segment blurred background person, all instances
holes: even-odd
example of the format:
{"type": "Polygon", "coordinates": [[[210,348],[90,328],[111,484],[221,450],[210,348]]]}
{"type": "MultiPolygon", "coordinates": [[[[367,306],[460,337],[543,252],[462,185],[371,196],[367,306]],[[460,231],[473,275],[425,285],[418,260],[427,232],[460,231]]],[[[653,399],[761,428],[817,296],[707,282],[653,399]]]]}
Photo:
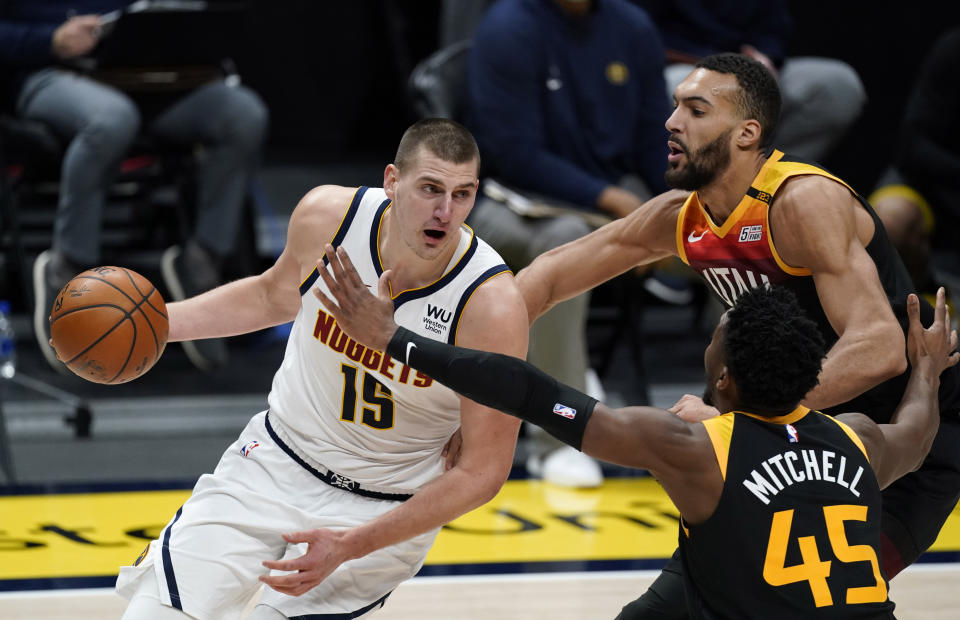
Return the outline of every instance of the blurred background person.
{"type": "Polygon", "coordinates": [[[885,172],[870,200],[907,267],[918,291],[930,297],[940,283],[946,285],[955,306],[960,292],[960,247],[957,242],[960,223],[960,120],[956,114],[960,83],[956,74],[960,61],[960,28],[954,27],[939,38],[926,56],[910,94],[902,123],[899,149],[894,158],[894,165],[885,172]]]}
{"type": "Polygon", "coordinates": [[[636,4],[647,10],[659,29],[666,48],[667,66],[665,74],[668,96],[672,96],[673,90],[692,70],[695,63],[703,57],[722,52],[738,52],[760,61],[777,77],[783,100],[781,123],[774,143],[788,155],[807,161],[820,161],[843,136],[848,127],[858,118],[866,101],[866,92],[855,70],[844,62],[826,57],[787,57],[787,42],[791,21],[787,0],[633,0],[636,4]]]}
{"type": "MultiPolygon", "coordinates": [[[[481,237],[496,248],[514,270],[522,268],[540,254],[592,231],[588,216],[622,217],[640,206],[644,199],[665,189],[663,158],[667,134],[662,121],[669,115],[663,77],[664,53],[656,28],[644,11],[624,0],[502,0],[489,7],[475,31],[468,64],[467,122],[479,142],[486,174],[528,199],[564,209],[563,214],[528,217],[513,211],[506,201],[480,197],[469,222],[481,237]]],[[[587,389],[588,354],[585,331],[590,296],[586,294],[557,306],[531,326],[530,362],[580,390],[587,389]]],[[[546,437],[528,461],[528,469],[551,482],[568,486],[596,486],[603,480],[600,468],[588,457],[546,437]]]]}
{"type": "MultiPolygon", "coordinates": [[[[51,248],[39,255],[33,266],[35,333],[46,360],[57,369],[62,368],[49,344],[49,307],[60,288],[77,273],[101,261],[101,228],[104,205],[120,164],[142,130],[161,144],[191,147],[199,142],[204,148],[198,160],[195,224],[190,238],[181,246],[171,247],[163,256],[163,276],[174,300],[194,295],[220,284],[224,259],[233,251],[243,211],[244,197],[267,131],[268,112],[253,90],[223,79],[215,79],[181,94],[148,119],[130,96],[75,69],[77,61],[93,53],[105,31],[101,16],[130,4],[121,0],[10,0],[0,3],[0,58],[10,75],[7,104],[17,116],[47,123],[67,145],[61,166],[59,197],[51,248]]],[[[221,339],[184,343],[189,359],[201,369],[208,370],[226,363],[227,349],[221,339]]],[[[177,33],[170,32],[170,46],[177,45],[177,33]]]]}

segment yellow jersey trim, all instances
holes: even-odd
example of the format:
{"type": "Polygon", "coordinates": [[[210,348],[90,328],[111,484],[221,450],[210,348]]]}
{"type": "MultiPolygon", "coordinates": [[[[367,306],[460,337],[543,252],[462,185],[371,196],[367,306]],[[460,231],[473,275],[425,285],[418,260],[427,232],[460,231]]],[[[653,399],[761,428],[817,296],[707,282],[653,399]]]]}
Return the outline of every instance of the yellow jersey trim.
{"type": "Polygon", "coordinates": [[[707,432],[713,446],[722,477],[725,482],[730,444],[735,417],[732,413],[728,413],[705,420],[702,422],[707,432]]]}
{"type": "Polygon", "coordinates": [[[830,416],[824,414],[820,414],[837,424],[848,436],[855,445],[861,450],[868,462],[870,460],[866,449],[860,437],[856,434],[854,430],[844,423],[830,416]]]}
{"type": "Polygon", "coordinates": [[[760,421],[776,424],[791,424],[798,421],[807,415],[811,410],[803,405],[799,405],[791,412],[782,416],[768,417],[737,410],[735,413],[739,413],[751,417],[760,421]]]}
{"type": "Polygon", "coordinates": [[[689,265],[684,246],[683,232],[686,219],[687,210],[696,194],[692,192],[685,201],[679,212],[676,224],[675,234],[675,238],[678,256],[685,264],[689,265]]]}

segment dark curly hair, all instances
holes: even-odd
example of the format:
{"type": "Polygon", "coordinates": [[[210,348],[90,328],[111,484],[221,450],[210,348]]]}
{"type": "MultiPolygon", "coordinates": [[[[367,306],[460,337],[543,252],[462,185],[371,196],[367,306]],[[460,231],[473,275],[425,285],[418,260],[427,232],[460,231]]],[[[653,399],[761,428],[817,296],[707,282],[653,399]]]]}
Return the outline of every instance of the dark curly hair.
{"type": "Polygon", "coordinates": [[[734,74],[740,87],[737,106],[743,119],[756,119],[761,126],[760,148],[765,150],[769,148],[779,121],[781,106],[781,96],[779,87],[775,78],[761,63],[744,55],[732,53],[721,53],[704,58],[694,66],[723,74],[734,74]]]}
{"type": "Polygon", "coordinates": [[[824,339],[816,324],[806,316],[792,291],[777,285],[752,289],[741,296],[726,316],[723,347],[727,369],[736,384],[741,406],[748,411],[762,415],[778,415],[791,411],[818,382],[818,376],[826,350],[824,339]]]}

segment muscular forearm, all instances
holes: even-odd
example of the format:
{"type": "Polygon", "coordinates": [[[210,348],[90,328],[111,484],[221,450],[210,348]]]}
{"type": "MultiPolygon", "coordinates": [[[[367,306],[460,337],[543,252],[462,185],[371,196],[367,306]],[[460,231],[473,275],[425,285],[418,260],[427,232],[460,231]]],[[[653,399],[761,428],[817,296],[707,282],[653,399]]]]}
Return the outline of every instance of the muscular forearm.
{"type": "Polygon", "coordinates": [[[230,336],[247,333],[289,321],[296,315],[296,307],[292,306],[285,308],[272,300],[257,276],[251,276],[222,286],[192,298],[167,305],[169,320],[169,341],[177,341],[230,336]]]}
{"type": "Polygon", "coordinates": [[[849,401],[884,381],[900,374],[906,370],[906,360],[903,350],[903,339],[891,343],[887,337],[866,337],[857,341],[840,339],[829,352],[823,364],[819,377],[819,384],[807,394],[803,404],[817,411],[849,401]]]}
{"type": "Polygon", "coordinates": [[[905,426],[909,437],[914,439],[905,442],[904,450],[913,452],[914,468],[920,465],[929,451],[939,426],[939,407],[938,392],[940,384],[939,371],[927,363],[922,363],[914,368],[900,404],[892,416],[890,423],[905,426]]]}
{"type": "Polygon", "coordinates": [[[456,347],[428,339],[399,327],[386,349],[389,354],[424,372],[437,381],[476,402],[531,422],[575,448],[580,449],[585,427],[598,401],[557,381],[523,360],[505,355],[456,347]]]}
{"type": "Polygon", "coordinates": [[[344,532],[343,544],[348,559],[361,557],[381,548],[396,544],[440,527],[460,516],[486,503],[496,495],[509,473],[509,464],[492,463],[484,471],[471,471],[458,465],[424,487],[411,498],[396,508],[363,525],[344,532]]]}

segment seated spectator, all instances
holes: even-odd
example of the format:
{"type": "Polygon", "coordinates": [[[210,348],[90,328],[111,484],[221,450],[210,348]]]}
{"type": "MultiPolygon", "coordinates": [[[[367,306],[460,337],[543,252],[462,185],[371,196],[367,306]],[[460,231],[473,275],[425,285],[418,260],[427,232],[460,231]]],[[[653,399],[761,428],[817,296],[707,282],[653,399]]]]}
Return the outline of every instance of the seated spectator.
{"type": "Polygon", "coordinates": [[[907,103],[895,165],[885,173],[870,201],[885,225],[888,235],[903,259],[919,292],[930,295],[943,283],[955,299],[960,292],[952,282],[960,277],[960,251],[957,244],[957,231],[960,226],[960,122],[956,114],[957,99],[960,95],[960,84],[956,77],[956,69],[960,62],[960,28],[952,28],[937,41],[926,56],[907,103]],[[940,264],[937,269],[934,256],[940,264]]]}
{"type": "MultiPolygon", "coordinates": [[[[60,288],[76,273],[99,263],[101,257],[100,228],[105,199],[124,156],[141,130],[141,111],[126,94],[65,67],[63,63],[89,55],[101,36],[101,14],[122,8],[128,3],[121,0],[10,0],[0,4],[0,61],[13,76],[9,97],[16,115],[46,123],[67,142],[61,169],[59,198],[51,248],[40,254],[34,266],[35,308],[35,331],[44,356],[54,368],[62,368],[48,342],[50,305],[60,288]]],[[[205,149],[199,161],[196,224],[190,239],[181,247],[170,248],[163,256],[163,274],[174,300],[191,297],[220,283],[222,261],[232,250],[237,237],[248,180],[255,166],[267,127],[267,112],[259,97],[247,88],[217,79],[188,92],[160,112],[147,128],[152,137],[170,144],[188,146],[201,142],[205,149]]],[[[183,343],[190,358],[199,368],[208,369],[226,362],[226,347],[221,339],[183,343]]],[[[176,33],[171,33],[171,45],[176,45],[176,33]]]]}
{"type": "Polygon", "coordinates": [[[706,56],[722,52],[738,52],[760,61],[778,78],[783,101],[780,127],[775,141],[779,148],[791,156],[808,161],[821,161],[858,117],[866,100],[865,90],[855,71],[848,65],[838,60],[815,57],[786,57],[785,42],[791,20],[785,0],[714,0],[710,2],[699,0],[633,0],[637,4],[646,9],[659,28],[667,51],[666,77],[668,94],[688,75],[697,61],[706,56]]]}
{"type": "MultiPolygon", "coordinates": [[[[625,0],[502,0],[488,9],[476,31],[468,69],[468,123],[478,140],[487,173],[528,197],[569,210],[561,215],[529,218],[512,210],[505,202],[479,197],[470,222],[480,236],[493,246],[514,269],[521,269],[541,253],[591,232],[591,225],[578,213],[622,217],[640,206],[646,196],[665,190],[663,157],[667,136],[662,120],[668,117],[663,77],[664,56],[657,32],[645,13],[625,0]]],[[[589,299],[586,294],[558,305],[532,325],[529,361],[566,383],[584,390],[588,366],[585,332],[589,299]]],[[[548,446],[541,446],[527,466],[551,482],[571,486],[595,486],[603,482],[599,465],[582,454],[562,447],[547,454],[548,446]]]]}

